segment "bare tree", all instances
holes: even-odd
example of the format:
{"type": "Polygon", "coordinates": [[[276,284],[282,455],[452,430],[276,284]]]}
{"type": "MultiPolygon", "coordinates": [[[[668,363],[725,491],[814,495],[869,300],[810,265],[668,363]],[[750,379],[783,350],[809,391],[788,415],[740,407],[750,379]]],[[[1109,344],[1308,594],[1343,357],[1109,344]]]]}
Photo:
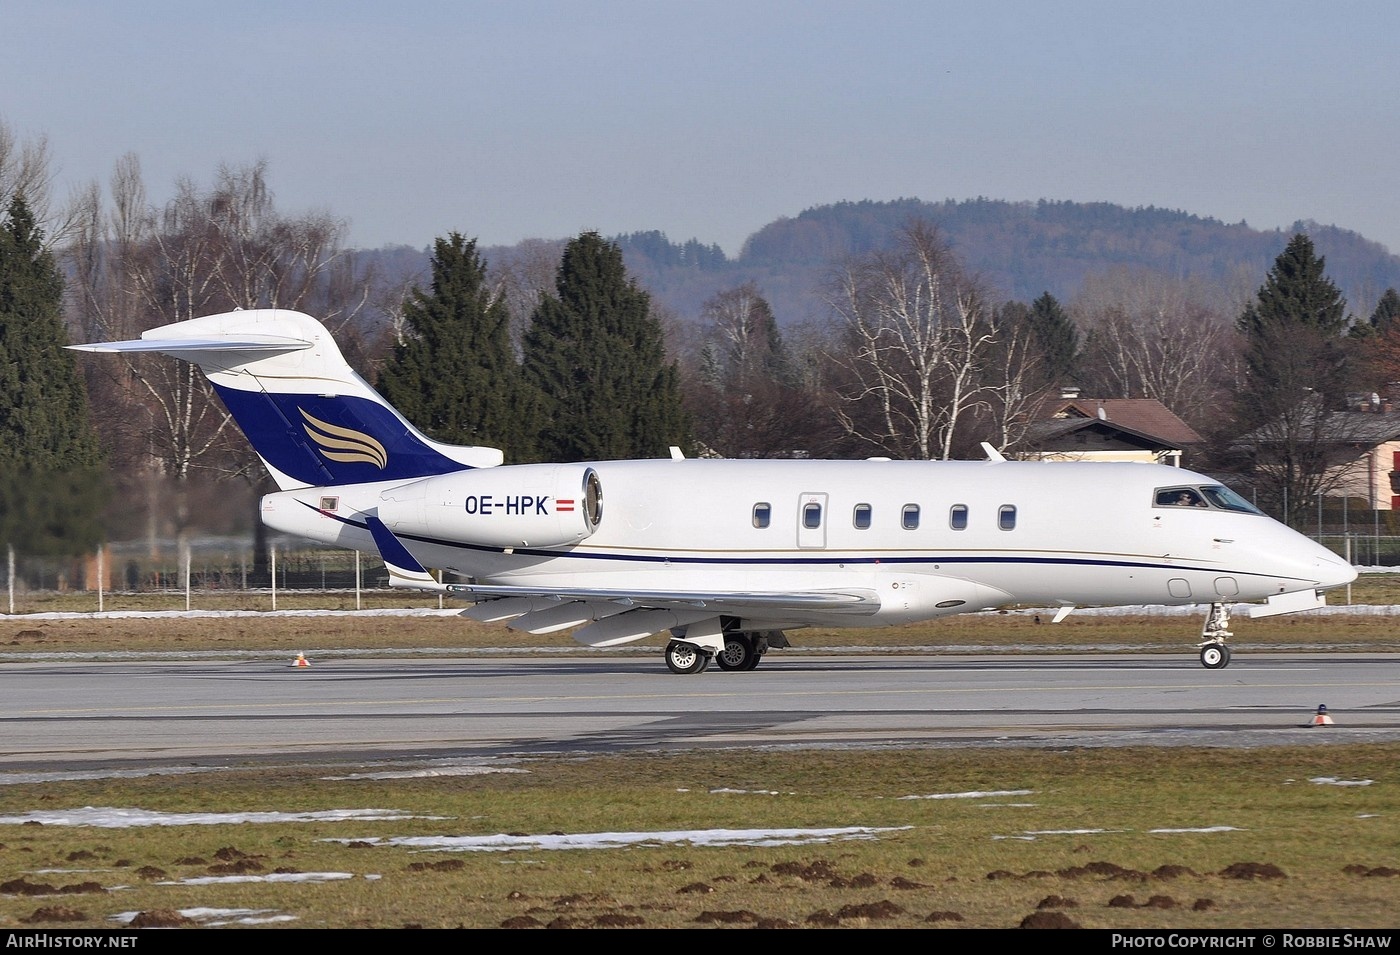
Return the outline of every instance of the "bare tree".
{"type": "Polygon", "coordinates": [[[982,399],[980,365],[996,335],[986,319],[981,293],[965,274],[934,226],[918,221],[905,228],[895,249],[849,262],[836,280],[830,301],[845,329],[847,350],[837,358],[851,376],[841,421],[849,433],[895,455],[951,458],[960,419],[982,399]]]}
{"type": "MultiPolygon", "coordinates": [[[[208,189],[185,178],[177,183],[174,197],[158,210],[147,205],[138,160],[130,155],[119,161],[112,179],[112,209],[103,215],[95,186],[86,193],[80,230],[69,248],[75,279],[73,302],[77,323],[96,338],[133,338],[145,329],[240,307],[315,308],[321,317],[344,324],[363,302],[367,293],[337,268],[344,225],[323,212],[287,218],[276,211],[263,164],[221,168],[208,189]]],[[[146,455],[153,465],[150,477],[172,482],[175,526],[181,532],[189,524],[188,485],[196,469],[258,482],[266,478],[255,456],[229,426],[229,419],[203,375],[193,365],[150,354],[133,354],[107,387],[111,410],[122,419],[109,433],[120,441],[124,430],[136,456],[146,455]]]]}
{"type": "Polygon", "coordinates": [[[820,392],[817,377],[809,372],[804,354],[790,352],[771,309],[755,282],[718,292],[704,303],[699,324],[689,327],[677,325],[671,340],[680,342],[685,374],[684,393],[696,440],[709,452],[726,457],[762,457],[826,456],[834,447],[834,419],[826,410],[829,403],[820,392]]]}
{"type": "Polygon", "coordinates": [[[488,264],[488,273],[496,293],[504,295],[511,316],[512,338],[518,352],[526,329],[544,294],[552,293],[566,242],[562,240],[530,239],[507,249],[496,250],[488,264]]]}
{"type": "Polygon", "coordinates": [[[22,139],[5,121],[0,121],[0,209],[8,208],[11,198],[21,195],[42,232],[45,247],[56,248],[66,241],[75,225],[79,197],[72,203],[55,208],[52,194],[53,162],[47,137],[42,135],[22,139]]]}
{"type": "Polygon", "coordinates": [[[783,344],[773,312],[755,282],[748,282],[735,288],[720,292],[706,301],[702,308],[701,321],[704,328],[706,341],[703,347],[714,378],[719,382],[746,382],[757,376],[771,377],[780,373],[783,360],[783,344]]]}
{"type": "Polygon", "coordinates": [[[984,365],[982,376],[983,384],[982,412],[988,422],[988,440],[1004,453],[1010,455],[1016,452],[1024,441],[1033,421],[1033,413],[1044,391],[1048,371],[1047,364],[1039,351],[1033,330],[1026,325],[1000,319],[995,322],[996,339],[984,365]]]}
{"type": "Polygon", "coordinates": [[[1214,296],[1192,283],[1148,271],[1123,269],[1088,278],[1072,309],[1087,335],[1082,366],[1086,371],[1084,385],[1106,397],[1154,397],[1185,420],[1199,423],[1217,413],[1228,385],[1240,372],[1233,329],[1223,315],[1207,304],[1214,296]]]}

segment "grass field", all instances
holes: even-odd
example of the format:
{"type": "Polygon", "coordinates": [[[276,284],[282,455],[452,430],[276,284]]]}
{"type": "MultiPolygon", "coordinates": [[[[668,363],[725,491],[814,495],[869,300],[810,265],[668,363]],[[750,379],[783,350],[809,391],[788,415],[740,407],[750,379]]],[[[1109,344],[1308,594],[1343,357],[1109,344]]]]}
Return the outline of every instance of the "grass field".
{"type": "Polygon", "coordinates": [[[1029,921],[1094,928],[1394,928],[1400,894],[1400,745],[1320,746],[1292,749],[1214,750],[1140,749],[1026,753],[1013,750],[742,752],[507,761],[466,773],[383,778],[349,767],[233,768],[213,774],[0,785],[0,926],[109,927],[140,912],[141,924],[203,924],[249,917],[263,924],[311,927],[1016,927],[1029,921]],[[391,821],[237,821],[130,828],[96,828],[32,821],[29,812],[110,806],[164,813],[279,813],[392,808],[405,816],[391,821]],[[706,844],[724,830],[851,828],[863,833],[799,845],[762,845],[758,833],[722,846],[706,844]],[[492,852],[432,848],[430,840],[513,836],[520,848],[492,852]],[[591,845],[596,833],[631,835],[637,843],[608,849],[591,845]],[[581,848],[543,849],[549,838],[581,848]]]}

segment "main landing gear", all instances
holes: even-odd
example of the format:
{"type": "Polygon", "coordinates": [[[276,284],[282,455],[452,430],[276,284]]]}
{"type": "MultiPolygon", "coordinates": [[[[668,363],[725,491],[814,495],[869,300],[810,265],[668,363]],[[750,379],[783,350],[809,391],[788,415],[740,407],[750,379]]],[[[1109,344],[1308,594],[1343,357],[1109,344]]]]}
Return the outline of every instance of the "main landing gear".
{"type": "Polygon", "coordinates": [[[690,674],[703,672],[708,666],[711,658],[711,654],[692,644],[673,640],[668,645],[665,651],[665,658],[669,669],[673,672],[679,674],[690,674]]]}
{"type": "MultiPolygon", "coordinates": [[[[760,639],[744,633],[730,633],[725,635],[724,648],[715,655],[715,661],[723,671],[742,671],[755,669],[762,655],[759,645],[760,639]]],[[[763,641],[763,650],[766,650],[766,641],[763,641]]]]}
{"type": "Polygon", "coordinates": [[[1228,630],[1229,616],[1228,611],[1223,603],[1213,603],[1208,611],[1202,631],[1202,641],[1200,645],[1200,661],[1203,666],[1210,669],[1222,669],[1228,666],[1231,658],[1230,650],[1224,641],[1233,634],[1228,630]]]}
{"type": "Polygon", "coordinates": [[[782,630],[766,630],[752,632],[726,631],[723,635],[723,647],[717,651],[678,639],[670,640],[665,651],[665,659],[669,669],[676,674],[702,673],[712,660],[724,671],[745,671],[754,669],[770,648],[790,646],[782,630]]]}

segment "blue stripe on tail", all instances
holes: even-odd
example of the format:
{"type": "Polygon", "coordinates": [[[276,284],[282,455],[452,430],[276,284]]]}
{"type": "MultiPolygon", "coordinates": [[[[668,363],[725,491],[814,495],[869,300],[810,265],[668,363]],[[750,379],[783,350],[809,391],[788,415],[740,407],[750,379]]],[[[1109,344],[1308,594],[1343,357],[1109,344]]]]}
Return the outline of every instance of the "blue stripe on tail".
{"type": "Polygon", "coordinates": [[[274,394],[215,386],[218,394],[258,454],[273,468],[306,485],[350,484],[423,477],[469,469],[467,465],[444,456],[387,405],[360,397],[301,394],[274,394]]]}

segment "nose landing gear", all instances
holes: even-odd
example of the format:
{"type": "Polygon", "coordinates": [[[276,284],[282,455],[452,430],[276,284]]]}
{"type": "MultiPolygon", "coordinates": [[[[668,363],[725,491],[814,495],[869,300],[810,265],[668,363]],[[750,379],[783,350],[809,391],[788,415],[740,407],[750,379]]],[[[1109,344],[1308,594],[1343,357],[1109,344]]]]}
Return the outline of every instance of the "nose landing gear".
{"type": "Polygon", "coordinates": [[[1230,617],[1224,603],[1212,603],[1207,615],[1202,631],[1202,641],[1199,645],[1201,665],[1209,669],[1222,669],[1228,666],[1231,658],[1230,650],[1225,641],[1233,634],[1227,629],[1230,617]]]}

